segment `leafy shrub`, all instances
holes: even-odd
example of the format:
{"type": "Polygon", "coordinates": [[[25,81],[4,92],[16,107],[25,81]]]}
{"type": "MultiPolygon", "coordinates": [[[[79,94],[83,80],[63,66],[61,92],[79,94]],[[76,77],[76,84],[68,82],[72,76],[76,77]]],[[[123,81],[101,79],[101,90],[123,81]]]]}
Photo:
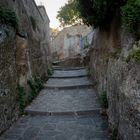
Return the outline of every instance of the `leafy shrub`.
{"type": "Polygon", "coordinates": [[[31,90],[31,92],[28,98],[28,102],[30,102],[36,97],[38,93],[35,85],[33,80],[31,79],[27,81],[28,84],[31,90]]]}
{"type": "Polygon", "coordinates": [[[0,22],[2,23],[9,24],[10,25],[16,29],[18,28],[18,20],[15,12],[9,9],[4,8],[0,7],[0,22]]]}
{"type": "Polygon", "coordinates": [[[131,33],[132,33],[136,36],[139,36],[137,35],[137,31],[140,21],[140,0],[128,0],[127,4],[121,8],[122,12],[122,19],[124,28],[131,33]]]}
{"type": "Polygon", "coordinates": [[[103,108],[108,108],[108,104],[107,93],[108,92],[104,91],[99,95],[98,99],[100,103],[103,108]]]}
{"type": "Polygon", "coordinates": [[[36,87],[38,90],[39,92],[43,87],[43,82],[40,77],[38,77],[34,76],[34,80],[36,87]]]}
{"type": "Polygon", "coordinates": [[[118,129],[116,128],[115,127],[112,131],[111,136],[111,140],[117,140],[118,133],[118,129]]]}
{"type": "Polygon", "coordinates": [[[24,109],[27,105],[28,104],[36,97],[41,89],[42,89],[43,85],[43,81],[38,77],[34,76],[34,78],[27,81],[27,83],[29,86],[31,90],[31,92],[28,98],[26,97],[27,93],[26,95],[25,90],[23,86],[19,85],[17,86],[18,98],[20,113],[22,114],[24,113],[24,109]]]}
{"type": "Polygon", "coordinates": [[[49,69],[48,69],[47,73],[48,71],[48,76],[52,76],[53,74],[53,70],[49,69]]]}
{"type": "Polygon", "coordinates": [[[27,81],[27,83],[29,86],[31,90],[31,94],[29,95],[28,100],[29,103],[37,96],[39,92],[42,88],[43,86],[42,87],[43,83],[42,80],[38,77],[35,76],[34,78],[27,81]]]}
{"type": "Polygon", "coordinates": [[[90,47],[89,44],[85,44],[84,47],[84,49],[86,49],[90,47]]]}
{"type": "Polygon", "coordinates": [[[25,97],[26,95],[24,87],[23,87],[19,85],[17,87],[18,96],[18,100],[19,104],[20,113],[23,114],[25,106],[26,106],[26,98],[25,97]]]}
{"type": "Polygon", "coordinates": [[[130,56],[129,54],[127,58],[126,59],[127,64],[130,60],[134,60],[136,62],[140,62],[140,50],[134,50],[131,54],[130,52],[130,56]]]}

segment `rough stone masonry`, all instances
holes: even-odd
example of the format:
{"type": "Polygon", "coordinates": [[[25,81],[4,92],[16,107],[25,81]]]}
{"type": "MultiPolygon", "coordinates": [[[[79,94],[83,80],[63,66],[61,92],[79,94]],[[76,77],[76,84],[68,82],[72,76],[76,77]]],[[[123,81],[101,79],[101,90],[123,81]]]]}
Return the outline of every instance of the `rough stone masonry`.
{"type": "Polygon", "coordinates": [[[118,138],[125,140],[140,140],[140,64],[133,59],[128,62],[126,61],[129,56],[134,52],[140,49],[140,43],[135,41],[131,35],[124,32],[120,28],[116,22],[114,22],[109,32],[102,31],[96,30],[96,35],[93,40],[93,47],[90,52],[90,65],[89,63],[91,77],[96,81],[98,94],[100,94],[104,91],[106,91],[108,98],[109,106],[108,110],[108,114],[110,126],[114,131],[118,132],[118,138]]]}
{"type": "Polygon", "coordinates": [[[0,23],[0,134],[5,130],[18,118],[19,112],[17,100],[18,96],[16,88],[18,84],[22,85],[25,89],[25,90],[29,97],[29,90],[27,85],[27,81],[35,75],[38,75],[43,78],[47,77],[47,70],[50,66],[49,64],[50,60],[49,39],[49,19],[43,6],[37,7],[34,0],[26,1],[28,0],[0,0],[0,6],[3,10],[8,9],[15,12],[18,19],[18,29],[16,30],[9,24],[0,23]]]}

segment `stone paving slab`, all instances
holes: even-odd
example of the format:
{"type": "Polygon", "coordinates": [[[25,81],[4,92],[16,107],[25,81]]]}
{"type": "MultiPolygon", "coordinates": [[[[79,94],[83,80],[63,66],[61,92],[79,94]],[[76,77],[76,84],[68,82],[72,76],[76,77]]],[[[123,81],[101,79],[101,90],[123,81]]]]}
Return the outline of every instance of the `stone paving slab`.
{"type": "MultiPolygon", "coordinates": [[[[107,129],[108,129],[107,120],[101,117],[99,112],[100,108],[97,102],[95,91],[90,87],[94,84],[92,84],[87,77],[74,78],[50,78],[48,82],[46,83],[45,88],[33,102],[30,106],[25,109],[28,114],[28,116],[23,117],[2,136],[0,140],[109,140],[107,129]]],[[[66,76],[70,72],[73,76],[77,76],[83,73],[81,72],[78,74],[77,70],[73,70],[73,72],[64,71],[57,73],[57,75],[66,76]]],[[[81,69],[78,71],[83,71],[81,69]]],[[[83,72],[84,73],[85,68],[83,72]]]]}
{"type": "Polygon", "coordinates": [[[67,71],[59,70],[55,70],[53,75],[50,77],[55,78],[70,78],[79,77],[83,77],[87,76],[87,70],[86,69],[83,69],[79,70],[74,70],[76,71],[71,70],[67,71]]]}
{"type": "Polygon", "coordinates": [[[21,119],[4,134],[0,139],[1,140],[109,140],[108,135],[107,128],[108,130],[107,120],[100,117],[102,116],[98,115],[93,115],[87,116],[81,115],[83,116],[64,116],[58,117],[52,116],[48,117],[42,116],[28,116],[24,117],[21,119]]]}
{"type": "Polygon", "coordinates": [[[27,107],[25,111],[28,113],[32,113],[45,114],[46,111],[46,115],[49,114],[72,114],[85,112],[86,113],[91,113],[95,111],[99,111],[100,106],[98,105],[96,95],[93,89],[91,88],[89,89],[80,89],[62,90],[43,90],[40,94],[37,99],[33,101],[33,103],[29,106],[27,107]]]}
{"type": "Polygon", "coordinates": [[[54,78],[50,78],[44,86],[46,88],[51,88],[49,89],[53,88],[52,89],[56,88],[60,88],[64,89],[62,88],[66,89],[69,88],[67,89],[75,88],[79,88],[90,87],[94,84],[86,77],[81,77],[83,78],[69,78],[67,79],[63,78],[65,79],[54,78]]]}

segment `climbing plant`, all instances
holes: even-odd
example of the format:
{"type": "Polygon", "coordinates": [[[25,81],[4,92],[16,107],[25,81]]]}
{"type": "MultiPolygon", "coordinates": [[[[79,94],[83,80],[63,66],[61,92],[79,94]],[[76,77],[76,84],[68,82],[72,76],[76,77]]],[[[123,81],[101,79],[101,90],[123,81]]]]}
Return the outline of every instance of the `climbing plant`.
{"type": "Polygon", "coordinates": [[[131,61],[132,60],[136,62],[140,63],[140,50],[134,50],[127,56],[126,61],[127,63],[131,61]]]}
{"type": "Polygon", "coordinates": [[[24,87],[18,84],[17,88],[18,96],[19,109],[21,114],[23,114],[25,106],[26,106],[26,96],[25,98],[26,95],[24,87]]]}
{"type": "Polygon", "coordinates": [[[29,86],[31,90],[31,92],[28,98],[28,102],[30,103],[38,94],[40,90],[41,90],[43,86],[43,82],[40,77],[34,76],[34,77],[27,81],[27,83],[29,86]]]}
{"type": "Polygon", "coordinates": [[[34,76],[34,77],[27,81],[27,83],[29,86],[31,92],[27,97],[27,93],[25,92],[25,88],[22,86],[18,84],[17,89],[18,94],[18,98],[17,101],[18,99],[20,113],[23,114],[24,112],[24,108],[37,96],[40,90],[41,90],[43,86],[43,82],[40,77],[34,76]]]}
{"type": "Polygon", "coordinates": [[[18,19],[15,12],[9,9],[4,8],[0,7],[0,22],[3,23],[8,24],[15,28],[16,30],[18,27],[18,19]]]}
{"type": "Polygon", "coordinates": [[[52,69],[48,69],[48,71],[47,72],[49,77],[52,76],[53,72],[54,73],[52,69]]]}
{"type": "Polygon", "coordinates": [[[132,33],[137,37],[138,36],[138,32],[137,31],[138,27],[140,24],[140,0],[128,0],[126,4],[126,5],[121,8],[122,12],[122,17],[123,27],[128,31],[132,33]]]}
{"type": "Polygon", "coordinates": [[[99,95],[98,100],[103,108],[108,108],[108,104],[107,93],[106,91],[101,91],[103,92],[99,95]]]}

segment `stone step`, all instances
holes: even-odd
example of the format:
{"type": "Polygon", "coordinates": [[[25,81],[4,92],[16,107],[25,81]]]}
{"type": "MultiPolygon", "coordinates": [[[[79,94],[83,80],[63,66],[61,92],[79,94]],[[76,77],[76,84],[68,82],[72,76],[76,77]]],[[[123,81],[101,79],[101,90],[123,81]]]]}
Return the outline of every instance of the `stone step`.
{"type": "Polygon", "coordinates": [[[97,101],[96,95],[94,90],[91,88],[87,89],[79,89],[61,90],[50,90],[52,89],[46,90],[42,90],[37,99],[33,101],[33,103],[25,109],[25,112],[31,115],[76,115],[91,114],[95,114],[100,112],[100,107],[97,101]]]}
{"type": "Polygon", "coordinates": [[[78,70],[85,69],[85,67],[67,67],[69,68],[57,66],[53,66],[53,69],[56,70],[68,71],[71,70],[78,70]]]}
{"type": "Polygon", "coordinates": [[[84,115],[85,115],[100,114],[101,110],[101,108],[94,108],[96,109],[88,110],[74,111],[70,111],[66,112],[68,111],[62,112],[52,112],[48,111],[34,110],[26,109],[25,112],[26,113],[33,116],[40,115],[45,116],[43,115],[48,116],[63,116],[63,115],[67,116],[71,116],[84,115]]]}
{"type": "Polygon", "coordinates": [[[57,65],[61,62],[59,61],[56,61],[52,62],[52,65],[57,65]]]}
{"type": "Polygon", "coordinates": [[[44,88],[53,89],[57,88],[58,89],[65,89],[80,88],[85,88],[92,87],[93,85],[93,83],[86,77],[81,77],[79,78],[67,78],[69,79],[61,78],[62,79],[56,78],[51,78],[46,82],[48,83],[44,84],[44,88]]]}
{"type": "Polygon", "coordinates": [[[107,131],[108,127],[108,124],[106,119],[101,117],[102,116],[95,114],[97,115],[69,116],[47,116],[49,117],[43,116],[26,116],[18,120],[18,122],[7,131],[1,138],[1,140],[109,140],[109,135],[107,131]]]}
{"type": "Polygon", "coordinates": [[[73,78],[80,77],[84,77],[88,76],[86,69],[82,69],[80,70],[73,70],[75,71],[71,70],[66,71],[60,70],[55,70],[53,76],[52,74],[51,78],[73,78]]]}
{"type": "Polygon", "coordinates": [[[46,88],[41,91],[39,95],[25,110],[28,115],[23,117],[2,136],[2,140],[60,140],[109,140],[107,129],[108,129],[108,124],[106,119],[101,117],[100,112],[100,107],[98,103],[96,94],[93,88],[88,88],[93,85],[87,77],[76,77],[86,74],[84,69],[80,69],[80,73],[77,69],[72,72],[70,70],[66,71],[58,72],[54,73],[54,75],[59,78],[54,77],[49,79],[45,86],[46,88]],[[68,77],[66,80],[67,75],[72,77],[68,77]]]}

